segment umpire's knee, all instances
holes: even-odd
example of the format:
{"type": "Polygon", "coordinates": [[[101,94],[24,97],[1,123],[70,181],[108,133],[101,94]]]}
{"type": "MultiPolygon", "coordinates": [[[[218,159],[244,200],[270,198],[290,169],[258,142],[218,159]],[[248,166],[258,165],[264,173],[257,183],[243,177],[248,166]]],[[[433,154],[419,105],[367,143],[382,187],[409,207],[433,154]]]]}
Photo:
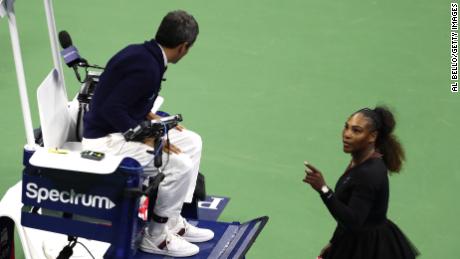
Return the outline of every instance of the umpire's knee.
{"type": "Polygon", "coordinates": [[[194,132],[189,130],[184,131],[186,132],[187,136],[191,142],[196,151],[197,151],[201,152],[202,148],[202,140],[201,136],[194,132]]]}
{"type": "Polygon", "coordinates": [[[183,154],[171,154],[169,159],[170,159],[171,164],[174,168],[174,172],[170,172],[180,178],[187,177],[187,175],[191,175],[193,170],[193,163],[190,157],[187,156],[183,154]]]}

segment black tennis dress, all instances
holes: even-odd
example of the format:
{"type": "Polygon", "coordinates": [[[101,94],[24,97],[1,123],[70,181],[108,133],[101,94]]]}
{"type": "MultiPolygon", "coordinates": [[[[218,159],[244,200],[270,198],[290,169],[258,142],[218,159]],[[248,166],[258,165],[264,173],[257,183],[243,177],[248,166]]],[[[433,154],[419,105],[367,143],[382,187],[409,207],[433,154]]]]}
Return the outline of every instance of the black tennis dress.
{"type": "Polygon", "coordinates": [[[386,217],[388,207],[389,195],[388,170],[380,155],[375,153],[371,158],[352,168],[348,168],[338,181],[335,188],[335,192],[330,191],[320,196],[330,212],[338,223],[331,240],[331,248],[323,255],[324,259],[413,259],[419,254],[417,250],[404,235],[400,229],[386,217]]]}

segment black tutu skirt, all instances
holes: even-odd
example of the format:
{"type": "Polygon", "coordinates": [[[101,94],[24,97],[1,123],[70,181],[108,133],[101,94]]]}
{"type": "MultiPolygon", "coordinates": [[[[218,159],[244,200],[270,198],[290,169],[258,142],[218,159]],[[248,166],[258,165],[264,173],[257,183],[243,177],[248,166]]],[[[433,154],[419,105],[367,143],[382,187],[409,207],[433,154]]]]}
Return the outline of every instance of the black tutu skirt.
{"type": "Polygon", "coordinates": [[[333,242],[329,250],[323,255],[322,259],[412,259],[420,254],[413,244],[409,241],[398,227],[394,223],[389,220],[387,220],[384,224],[364,231],[355,232],[349,231],[344,231],[340,237],[333,242]]]}

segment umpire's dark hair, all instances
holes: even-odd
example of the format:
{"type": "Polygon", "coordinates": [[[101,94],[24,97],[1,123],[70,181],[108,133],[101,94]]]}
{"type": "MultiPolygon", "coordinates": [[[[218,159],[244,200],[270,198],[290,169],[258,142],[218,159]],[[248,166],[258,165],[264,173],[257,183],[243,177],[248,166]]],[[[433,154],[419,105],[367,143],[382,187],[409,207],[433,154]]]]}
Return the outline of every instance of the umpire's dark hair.
{"type": "Polygon", "coordinates": [[[169,48],[174,48],[181,44],[185,42],[187,43],[187,47],[191,47],[195,41],[199,32],[198,24],[193,16],[182,10],[176,10],[168,13],[163,19],[158,29],[156,34],[155,39],[161,46],[169,48]]]}
{"type": "Polygon", "coordinates": [[[384,161],[390,172],[401,172],[402,164],[405,159],[405,153],[403,148],[397,137],[393,133],[396,123],[395,119],[393,114],[388,107],[384,106],[378,106],[373,109],[366,108],[361,110],[357,112],[363,114],[367,118],[368,118],[372,125],[374,130],[378,131],[376,142],[375,144],[377,149],[382,153],[384,161]]]}

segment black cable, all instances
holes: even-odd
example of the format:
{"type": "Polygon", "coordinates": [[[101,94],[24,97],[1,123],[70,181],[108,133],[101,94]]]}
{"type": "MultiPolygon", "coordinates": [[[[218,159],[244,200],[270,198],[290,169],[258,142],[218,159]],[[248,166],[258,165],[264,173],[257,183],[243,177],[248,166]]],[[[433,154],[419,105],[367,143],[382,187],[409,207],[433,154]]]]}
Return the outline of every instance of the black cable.
{"type": "Polygon", "coordinates": [[[95,258],[87,247],[82,243],[77,241],[77,243],[84,247],[90,256],[94,259],[95,259],[95,258]]]}
{"type": "Polygon", "coordinates": [[[73,68],[75,75],[77,79],[80,83],[83,83],[83,80],[82,82],[81,77],[78,70],[78,67],[75,66],[71,67],[73,68]]]}
{"type": "Polygon", "coordinates": [[[76,237],[68,236],[68,240],[69,242],[60,252],[56,259],[69,259],[73,254],[73,249],[75,246],[77,242],[77,238],[76,237]]]}
{"type": "Polygon", "coordinates": [[[80,119],[82,119],[82,115],[81,117],[83,110],[83,105],[79,100],[79,105],[77,117],[76,124],[76,131],[75,129],[76,139],[77,141],[81,142],[82,140],[80,136],[80,123],[81,125],[80,119]]]}
{"type": "Polygon", "coordinates": [[[73,252],[72,248],[69,246],[65,246],[61,251],[56,259],[68,259],[72,256],[73,252]]]}
{"type": "Polygon", "coordinates": [[[89,75],[88,67],[85,67],[85,75],[84,79],[82,83],[86,83],[88,80],[88,73],[89,75]]]}
{"type": "Polygon", "coordinates": [[[171,149],[170,148],[169,132],[169,131],[170,130],[166,131],[166,145],[169,151],[170,152],[166,152],[167,154],[167,159],[165,164],[162,168],[162,170],[164,170],[168,164],[169,162],[171,149]]]}

